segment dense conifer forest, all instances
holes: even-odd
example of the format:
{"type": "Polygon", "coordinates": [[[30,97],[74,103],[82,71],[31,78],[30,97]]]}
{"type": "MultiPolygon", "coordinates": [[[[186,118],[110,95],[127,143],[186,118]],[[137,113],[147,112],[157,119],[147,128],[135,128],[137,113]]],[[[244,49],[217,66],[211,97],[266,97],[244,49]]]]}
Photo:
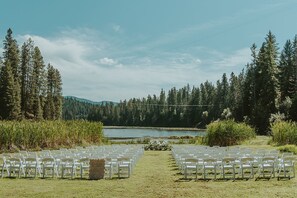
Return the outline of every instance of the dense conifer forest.
{"type": "Polygon", "coordinates": [[[276,119],[289,120],[297,121],[297,35],[291,40],[287,40],[282,50],[279,49],[275,36],[270,31],[266,36],[264,41],[258,48],[255,43],[251,47],[251,61],[244,66],[242,72],[237,75],[233,73],[229,74],[224,73],[221,78],[215,83],[207,81],[197,86],[193,86],[187,85],[181,88],[172,87],[167,93],[162,89],[159,95],[149,95],[145,98],[134,98],[116,103],[105,103],[101,105],[96,105],[78,101],[71,99],[65,99],[63,111],[63,119],[86,119],[92,121],[101,121],[106,125],[145,126],[186,127],[195,127],[202,128],[212,121],[219,119],[232,118],[237,121],[243,121],[256,128],[258,134],[266,134],[269,130],[270,122],[276,119]]]}
{"type": "Polygon", "coordinates": [[[14,39],[12,30],[8,28],[3,44],[3,55],[0,60],[0,120],[18,120],[25,119],[40,120],[44,119],[51,120],[56,120],[61,118],[62,114],[62,79],[59,71],[56,69],[49,63],[45,65],[40,49],[36,46],[34,46],[34,42],[30,38],[19,47],[17,41],[14,39]]]}

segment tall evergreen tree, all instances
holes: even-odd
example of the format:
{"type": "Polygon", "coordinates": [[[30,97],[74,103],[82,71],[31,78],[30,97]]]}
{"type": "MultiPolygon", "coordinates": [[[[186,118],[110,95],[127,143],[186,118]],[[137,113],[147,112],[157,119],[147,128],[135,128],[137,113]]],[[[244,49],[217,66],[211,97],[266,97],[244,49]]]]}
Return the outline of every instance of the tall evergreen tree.
{"type": "Polygon", "coordinates": [[[15,119],[19,119],[20,117],[20,110],[18,94],[16,92],[14,78],[12,69],[9,61],[6,61],[5,66],[1,67],[0,82],[0,91],[1,95],[0,102],[0,106],[1,112],[0,112],[2,119],[8,119],[10,120],[15,119]]]}
{"type": "Polygon", "coordinates": [[[32,79],[33,73],[32,75],[33,69],[33,60],[32,58],[34,46],[33,42],[30,38],[22,45],[21,56],[21,104],[21,108],[23,117],[27,117],[31,118],[34,117],[33,111],[34,97],[32,97],[32,85],[33,81],[32,79]]]}
{"type": "Polygon", "coordinates": [[[14,78],[14,80],[20,81],[19,80],[20,72],[19,61],[20,63],[19,55],[19,51],[17,42],[13,37],[13,33],[11,29],[9,28],[7,31],[7,36],[6,34],[5,39],[3,42],[3,50],[4,48],[3,54],[4,62],[5,64],[8,60],[10,63],[11,67],[14,78]]]}
{"type": "Polygon", "coordinates": [[[256,104],[253,110],[253,121],[259,134],[266,134],[268,130],[269,126],[269,119],[271,114],[276,112],[277,108],[277,102],[279,94],[278,89],[278,81],[277,77],[278,73],[277,63],[278,59],[277,45],[276,40],[274,35],[269,31],[265,40],[265,41],[260,49],[258,56],[258,63],[255,69],[256,73],[255,77],[255,82],[256,104]]]}
{"type": "Polygon", "coordinates": [[[286,40],[288,41],[286,42],[282,52],[281,53],[280,57],[279,72],[280,70],[279,77],[280,87],[281,101],[284,101],[286,97],[288,97],[292,98],[293,95],[295,90],[295,76],[294,71],[293,56],[294,54],[293,47],[290,40],[286,40]]]}
{"type": "MultiPolygon", "coordinates": [[[[13,37],[13,33],[11,29],[10,28],[7,30],[7,34],[4,41],[3,42],[4,47],[3,56],[5,66],[11,68],[12,75],[13,89],[13,102],[15,106],[13,108],[15,112],[13,114],[15,115],[10,115],[10,118],[14,117],[15,119],[19,118],[20,108],[20,104],[21,100],[20,95],[20,82],[19,75],[20,77],[19,58],[19,51],[18,47],[17,42],[13,37]]],[[[3,93],[3,97],[7,97],[9,96],[5,96],[5,93],[3,93]]],[[[4,83],[6,82],[3,83],[9,85],[10,83],[11,82],[4,83]]],[[[6,78],[6,80],[11,80],[8,78],[6,78]]],[[[9,92],[6,93],[7,94],[9,94],[9,92]]],[[[8,69],[10,68],[5,68],[8,69]]]]}
{"type": "Polygon", "coordinates": [[[62,90],[62,81],[60,73],[58,69],[54,69],[54,90],[53,94],[54,106],[54,118],[57,119],[61,119],[62,117],[62,107],[63,103],[62,90]]]}
{"type": "Polygon", "coordinates": [[[42,110],[44,105],[45,97],[46,86],[45,71],[45,67],[42,55],[38,47],[34,47],[33,60],[33,68],[32,75],[31,80],[32,78],[31,86],[31,90],[33,101],[33,109],[32,113],[33,113],[35,118],[38,119],[42,119],[43,117],[43,112],[42,110]]]}

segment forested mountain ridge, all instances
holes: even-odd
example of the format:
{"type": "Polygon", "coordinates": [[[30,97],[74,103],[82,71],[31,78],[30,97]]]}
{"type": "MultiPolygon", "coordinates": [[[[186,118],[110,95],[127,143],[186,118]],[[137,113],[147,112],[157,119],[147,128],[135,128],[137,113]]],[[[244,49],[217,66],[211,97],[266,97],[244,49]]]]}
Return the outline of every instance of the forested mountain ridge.
{"type": "Polygon", "coordinates": [[[251,48],[251,53],[252,61],[245,66],[241,73],[237,75],[231,73],[229,77],[224,73],[221,78],[214,84],[208,81],[192,87],[189,84],[182,88],[178,89],[174,87],[166,93],[163,89],[159,95],[149,95],[145,98],[134,98],[122,101],[118,104],[109,103],[102,105],[95,105],[89,108],[84,117],[89,120],[97,121],[101,121],[106,125],[146,126],[191,127],[204,127],[212,121],[219,119],[232,118],[238,121],[243,121],[251,125],[256,128],[258,134],[267,134],[269,130],[270,121],[274,119],[297,120],[297,34],[292,41],[288,40],[280,52],[275,37],[270,31],[259,49],[254,43],[251,48]]]}
{"type": "Polygon", "coordinates": [[[108,101],[98,101],[100,102],[89,100],[90,99],[81,98],[74,96],[64,96],[64,99],[73,99],[83,103],[88,103],[94,105],[104,105],[108,103],[112,103],[117,104],[116,102],[108,101]]]}
{"type": "Polygon", "coordinates": [[[102,106],[104,106],[110,103],[113,104],[117,104],[117,103],[109,101],[107,101],[95,102],[87,99],[75,97],[76,96],[64,96],[63,103],[63,109],[62,118],[65,120],[85,119],[89,119],[88,118],[90,114],[93,110],[94,108],[98,108],[102,106]]]}

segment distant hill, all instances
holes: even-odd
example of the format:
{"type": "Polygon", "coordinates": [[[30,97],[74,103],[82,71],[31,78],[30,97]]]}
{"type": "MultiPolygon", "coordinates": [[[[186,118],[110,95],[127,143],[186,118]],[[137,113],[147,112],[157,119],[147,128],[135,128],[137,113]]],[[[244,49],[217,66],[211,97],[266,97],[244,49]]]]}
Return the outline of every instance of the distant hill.
{"type": "Polygon", "coordinates": [[[114,104],[118,104],[117,102],[107,101],[102,101],[98,102],[86,99],[73,96],[64,96],[65,99],[71,99],[75,100],[79,102],[86,103],[94,105],[103,105],[112,103],[114,104]]]}
{"type": "Polygon", "coordinates": [[[65,96],[63,102],[62,114],[62,118],[65,120],[85,119],[87,119],[93,113],[91,112],[95,112],[98,110],[99,106],[104,106],[108,104],[110,104],[117,105],[118,103],[110,101],[106,101],[96,102],[86,99],[80,98],[73,96],[65,96]]]}

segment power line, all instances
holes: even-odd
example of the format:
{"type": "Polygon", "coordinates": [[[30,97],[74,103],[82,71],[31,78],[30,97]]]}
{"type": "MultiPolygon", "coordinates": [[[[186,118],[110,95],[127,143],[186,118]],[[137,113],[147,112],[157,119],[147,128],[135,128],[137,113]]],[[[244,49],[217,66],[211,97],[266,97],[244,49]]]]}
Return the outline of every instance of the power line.
{"type": "Polygon", "coordinates": [[[133,104],[141,106],[152,106],[167,107],[203,107],[214,106],[212,105],[181,105],[177,104],[173,105],[169,105],[155,104],[143,104],[131,103],[133,104]]]}

